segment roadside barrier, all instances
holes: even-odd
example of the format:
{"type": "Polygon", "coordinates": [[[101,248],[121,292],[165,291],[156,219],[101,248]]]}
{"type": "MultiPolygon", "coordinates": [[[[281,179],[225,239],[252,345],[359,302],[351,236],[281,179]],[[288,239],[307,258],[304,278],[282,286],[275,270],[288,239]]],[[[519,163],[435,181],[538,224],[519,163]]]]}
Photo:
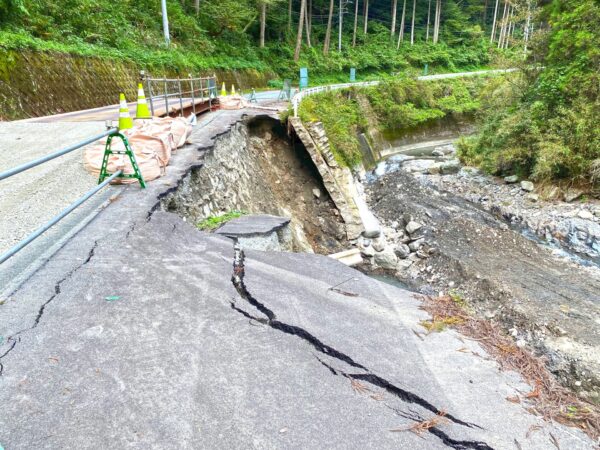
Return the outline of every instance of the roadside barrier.
{"type": "Polygon", "coordinates": [[[165,77],[161,78],[152,78],[143,71],[139,73],[145,86],[145,92],[149,95],[146,99],[149,103],[151,116],[161,116],[159,109],[161,100],[164,104],[164,115],[173,116],[172,106],[177,103],[179,107],[179,115],[184,118],[185,114],[184,109],[187,109],[195,115],[199,112],[213,109],[213,103],[218,97],[216,81],[216,75],[205,77],[198,77],[194,78],[191,74],[186,78],[178,78],[170,79],[165,77]],[[198,107],[205,108],[197,111],[198,107]]]}
{"type": "Polygon", "coordinates": [[[149,110],[146,99],[142,83],[138,83],[138,93],[136,113],[136,119],[151,119],[152,117],[149,110]]]}
{"type": "MultiPolygon", "coordinates": [[[[351,87],[375,86],[380,84],[381,80],[377,80],[373,81],[357,82],[326,85],[313,87],[300,90],[293,96],[291,100],[293,108],[294,117],[298,117],[298,109],[301,102],[305,97],[318,93],[328,91],[343,89],[351,87]]],[[[512,69],[498,69],[472,72],[456,73],[432,75],[426,75],[417,77],[417,80],[424,81],[429,81],[456,78],[480,76],[509,73],[517,71],[519,69],[510,68],[512,69]]]]}
{"type": "Polygon", "coordinates": [[[131,129],[133,126],[133,121],[129,113],[129,109],[124,93],[120,93],[120,102],[118,127],[121,130],[131,129]]]}
{"type": "MultiPolygon", "coordinates": [[[[0,255],[0,265],[13,256],[59,222],[78,207],[110,183],[117,178],[137,178],[142,188],[146,186],[145,185],[138,168],[139,179],[135,174],[131,175],[124,175],[122,169],[110,174],[104,171],[99,180],[99,184],[85,193],[84,195],[10,249],[0,255]]],[[[106,131],[75,144],[42,157],[0,173],[0,181],[6,179],[88,145],[101,139],[107,137],[106,151],[111,154],[110,144],[113,138],[117,137],[123,140],[130,153],[124,152],[129,156],[135,173],[137,165],[135,158],[126,137],[120,133],[118,128],[110,127],[106,131]]],[[[109,157],[105,154],[105,158],[109,157]]]]}

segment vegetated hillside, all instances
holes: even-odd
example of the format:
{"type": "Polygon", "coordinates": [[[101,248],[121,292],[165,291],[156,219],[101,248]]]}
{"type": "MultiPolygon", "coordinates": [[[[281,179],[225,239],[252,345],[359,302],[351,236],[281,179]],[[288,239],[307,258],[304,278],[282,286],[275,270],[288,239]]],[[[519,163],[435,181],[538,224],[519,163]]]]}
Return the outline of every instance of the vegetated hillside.
{"type": "Polygon", "coordinates": [[[483,77],[434,81],[420,81],[407,77],[400,77],[372,87],[354,87],[347,90],[331,91],[304,98],[299,109],[299,116],[304,122],[317,121],[322,122],[329,139],[331,149],[338,163],[347,167],[353,167],[363,161],[358,138],[358,132],[378,131],[383,133],[409,130],[433,120],[441,119],[449,115],[473,114],[479,107],[478,95],[487,81],[483,77]]]}
{"type": "Polygon", "coordinates": [[[338,52],[339,3],[325,0],[213,0],[167,0],[168,14],[172,41],[169,50],[164,46],[160,0],[0,0],[0,49],[22,49],[26,48],[123,59],[133,61],[142,66],[167,68],[175,70],[206,69],[253,69],[274,71],[282,77],[296,77],[298,67],[305,66],[322,79],[346,79],[349,67],[356,67],[359,77],[376,72],[395,72],[412,66],[421,70],[425,64],[438,71],[480,67],[489,63],[494,46],[490,42],[489,36],[492,26],[494,5],[484,0],[444,0],[440,9],[439,31],[436,36],[436,1],[360,0],[342,2],[342,51],[338,52]],[[294,61],[299,19],[303,9],[308,12],[303,21],[299,61],[294,61]],[[392,6],[397,5],[396,22],[393,26],[392,6]]]}
{"type": "Polygon", "coordinates": [[[518,174],[538,180],[559,180],[588,186],[590,192],[598,193],[600,184],[600,4],[597,0],[552,0],[541,10],[538,21],[550,24],[547,31],[542,33],[527,63],[535,62],[544,69],[526,71],[520,83],[512,84],[498,83],[490,86],[483,104],[483,128],[477,138],[463,142],[460,149],[463,159],[482,166],[491,172],[499,174],[518,174]]]}

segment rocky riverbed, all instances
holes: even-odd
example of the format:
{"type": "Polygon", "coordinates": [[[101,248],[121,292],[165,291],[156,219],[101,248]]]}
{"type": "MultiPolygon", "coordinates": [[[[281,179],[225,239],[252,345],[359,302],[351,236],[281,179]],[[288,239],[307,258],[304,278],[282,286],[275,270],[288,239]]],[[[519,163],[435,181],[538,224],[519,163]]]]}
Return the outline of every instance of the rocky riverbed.
{"type": "Polygon", "coordinates": [[[416,290],[432,295],[451,292],[465,299],[479,315],[500,323],[515,339],[518,345],[531,348],[547,357],[549,367],[563,383],[577,391],[584,397],[596,402],[600,400],[600,269],[597,264],[600,248],[599,205],[592,202],[582,203],[573,192],[571,202],[545,200],[528,180],[498,179],[481,174],[476,169],[461,167],[451,144],[446,144],[392,156],[365,177],[364,182],[369,205],[382,224],[383,235],[372,239],[361,238],[357,243],[362,252],[367,270],[386,270],[416,290]]]}

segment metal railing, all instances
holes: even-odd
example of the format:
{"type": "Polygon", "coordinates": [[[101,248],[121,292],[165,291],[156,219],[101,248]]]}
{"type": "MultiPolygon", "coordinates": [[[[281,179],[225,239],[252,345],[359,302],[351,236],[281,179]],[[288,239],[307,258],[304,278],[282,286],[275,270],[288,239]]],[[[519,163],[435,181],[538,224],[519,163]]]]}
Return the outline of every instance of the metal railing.
{"type": "MultiPolygon", "coordinates": [[[[36,239],[86,201],[116,178],[122,174],[122,169],[115,173],[93,188],[88,191],[81,197],[32,233],[4,253],[0,255],[0,264],[2,264],[36,239]]],[[[78,143],[42,157],[0,173],[0,181],[8,178],[66,154],[83,147],[98,140],[108,136],[118,134],[118,128],[108,128],[105,132],[98,134],[78,143]]]]}
{"type": "Polygon", "coordinates": [[[294,117],[298,117],[298,110],[300,103],[305,97],[319,93],[328,91],[341,89],[358,86],[372,86],[376,85],[380,83],[380,81],[368,81],[364,82],[360,82],[344,83],[328,85],[318,86],[310,88],[303,89],[302,91],[299,91],[293,96],[291,101],[293,106],[294,113],[294,117]]]}
{"type": "Polygon", "coordinates": [[[145,90],[148,94],[148,98],[150,106],[150,111],[153,116],[158,108],[157,101],[164,101],[165,112],[167,116],[172,112],[169,107],[170,99],[172,104],[179,104],[180,115],[183,116],[184,104],[191,101],[191,108],[194,115],[196,115],[196,103],[198,99],[202,103],[208,101],[210,110],[212,107],[212,103],[217,97],[216,75],[209,77],[197,77],[195,78],[190,75],[186,78],[154,78],[142,71],[140,75],[145,85],[145,90]]]}
{"type": "MultiPolygon", "coordinates": [[[[320,86],[305,89],[296,93],[291,100],[294,112],[294,117],[298,117],[298,108],[303,98],[322,92],[347,88],[354,87],[374,86],[380,84],[381,80],[373,80],[375,81],[356,82],[344,83],[320,86]]],[[[510,68],[512,69],[500,69],[472,72],[454,73],[431,75],[426,75],[417,77],[417,80],[424,81],[429,81],[474,76],[500,74],[513,72],[519,69],[510,68]]]]}

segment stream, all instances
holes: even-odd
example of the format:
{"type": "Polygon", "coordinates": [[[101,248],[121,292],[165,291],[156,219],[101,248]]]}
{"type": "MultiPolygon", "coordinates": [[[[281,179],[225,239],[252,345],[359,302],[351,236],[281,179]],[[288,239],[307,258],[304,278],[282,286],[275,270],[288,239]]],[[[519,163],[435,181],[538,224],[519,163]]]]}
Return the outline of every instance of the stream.
{"type": "MultiPolygon", "coordinates": [[[[456,157],[456,151],[452,139],[422,142],[397,148],[393,148],[385,151],[390,155],[378,163],[375,169],[366,174],[366,183],[373,183],[386,174],[401,170],[413,174],[424,185],[444,190],[451,194],[470,202],[472,206],[486,210],[501,210],[514,200],[514,191],[505,189],[506,192],[499,192],[495,199],[495,203],[490,202],[489,196],[480,196],[464,195],[466,191],[480,191],[482,185],[494,189],[505,184],[498,179],[481,174],[477,169],[462,166],[456,157]],[[457,184],[462,184],[461,189],[455,189],[457,184]],[[444,182],[451,178],[453,183],[444,182]],[[472,189],[464,189],[465,184],[472,189]]],[[[578,264],[588,267],[593,266],[600,268],[600,227],[594,225],[598,223],[598,219],[592,220],[588,227],[578,227],[579,223],[563,225],[570,231],[562,240],[548,234],[538,226],[533,226],[529,216],[545,215],[547,219],[556,216],[556,208],[573,209],[572,205],[543,204],[537,199],[522,210],[519,220],[511,220],[514,214],[505,212],[501,214],[510,228],[539,245],[550,249],[554,255],[572,260],[578,264]],[[579,237],[582,231],[586,233],[583,239],[588,241],[581,244],[579,237]],[[573,242],[581,245],[572,245],[573,242]]],[[[577,220],[581,219],[578,216],[571,214],[577,220]]],[[[594,211],[595,206],[591,206],[590,211],[594,211]]],[[[572,218],[567,214],[566,219],[572,218]]]]}

